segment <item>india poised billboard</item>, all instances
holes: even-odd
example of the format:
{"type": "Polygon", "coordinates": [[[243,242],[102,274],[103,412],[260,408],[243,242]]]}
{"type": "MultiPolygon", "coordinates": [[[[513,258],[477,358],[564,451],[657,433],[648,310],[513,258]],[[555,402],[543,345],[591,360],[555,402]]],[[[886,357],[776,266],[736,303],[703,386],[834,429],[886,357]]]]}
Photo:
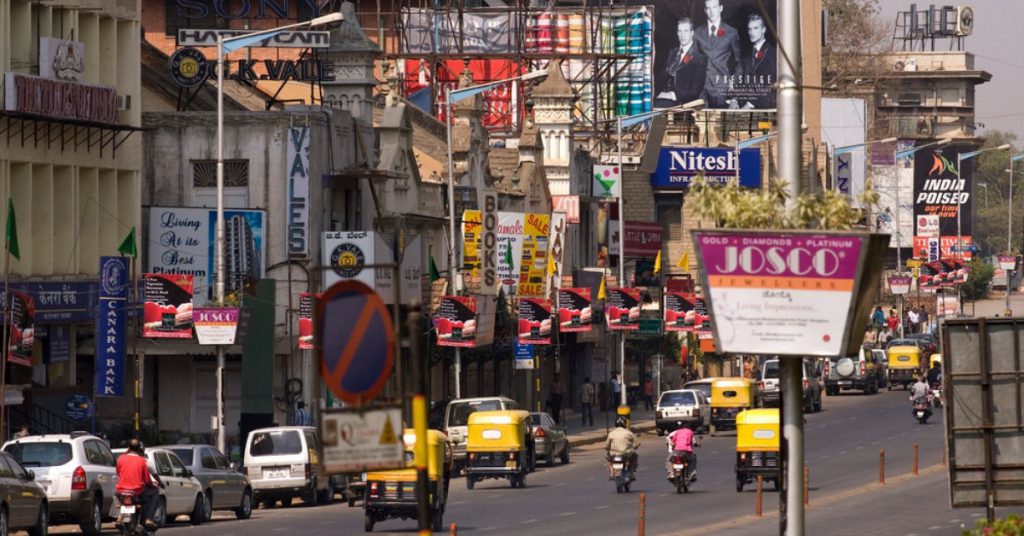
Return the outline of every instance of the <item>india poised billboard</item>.
{"type": "Polygon", "coordinates": [[[776,2],[772,0],[723,0],[717,3],[700,0],[681,0],[657,4],[654,13],[654,108],[662,108],[682,104],[699,98],[704,99],[708,109],[746,109],[769,110],[776,108],[776,95],[773,86],[777,81],[777,47],[767,28],[776,26],[776,2]]]}
{"type": "Polygon", "coordinates": [[[942,256],[949,256],[953,253],[948,246],[955,246],[955,241],[958,234],[962,237],[965,244],[970,244],[973,233],[974,207],[971,193],[974,189],[972,167],[974,160],[966,160],[960,164],[959,177],[957,164],[960,153],[974,150],[969,145],[953,144],[921,150],[914,155],[914,217],[925,215],[937,215],[939,234],[943,247],[942,256]],[[960,214],[960,223],[958,232],[957,218],[958,206],[960,214]]]}

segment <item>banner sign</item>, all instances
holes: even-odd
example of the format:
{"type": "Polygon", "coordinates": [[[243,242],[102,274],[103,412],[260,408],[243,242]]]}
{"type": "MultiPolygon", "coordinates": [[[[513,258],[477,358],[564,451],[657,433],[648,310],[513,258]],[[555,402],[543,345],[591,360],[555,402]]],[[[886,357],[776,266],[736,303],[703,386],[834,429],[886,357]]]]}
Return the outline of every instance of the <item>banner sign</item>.
{"type": "Polygon", "coordinates": [[[518,303],[518,339],[520,344],[551,344],[552,328],[551,301],[545,298],[519,298],[518,303]]]}
{"type": "Polygon", "coordinates": [[[310,164],[309,160],[310,144],[310,129],[306,127],[289,127],[287,137],[287,181],[286,239],[288,258],[307,258],[309,254],[309,245],[310,237],[309,218],[310,186],[309,182],[310,164]]]}
{"type": "Polygon", "coordinates": [[[481,294],[497,296],[499,286],[499,282],[496,257],[497,253],[498,210],[498,197],[496,191],[492,189],[483,189],[483,209],[480,216],[481,226],[479,251],[481,270],[481,294]]]}
{"type": "MultiPolygon", "coordinates": [[[[249,46],[255,47],[294,48],[330,48],[330,31],[314,31],[310,30],[298,31],[292,31],[283,31],[267,37],[249,46]]],[[[177,29],[177,42],[178,46],[203,47],[217,47],[218,36],[227,39],[252,33],[255,30],[211,29],[177,29]]]]}
{"type": "Polygon", "coordinates": [[[608,328],[612,330],[639,330],[641,288],[607,288],[607,299],[605,303],[605,312],[608,328]]]}
{"type": "MultiPolygon", "coordinates": [[[[919,151],[914,156],[914,212],[915,218],[921,215],[939,215],[939,237],[955,237],[959,234],[965,237],[971,237],[973,233],[974,209],[972,192],[974,191],[973,172],[974,160],[967,160],[959,165],[960,176],[958,176],[958,161],[960,153],[974,150],[971,146],[960,144],[952,144],[919,151]],[[958,206],[960,213],[960,225],[958,234],[957,221],[958,206]]],[[[920,143],[927,143],[926,139],[920,143]]]]}
{"type": "MultiPolygon", "coordinates": [[[[921,259],[926,259],[930,262],[944,258],[950,258],[957,257],[956,236],[949,236],[935,237],[931,238],[915,236],[913,240],[913,245],[914,256],[921,259]]],[[[972,236],[962,236],[962,242],[964,245],[962,255],[963,260],[972,260],[974,247],[972,236]]]]}
{"type": "Polygon", "coordinates": [[[413,450],[416,438],[411,434],[407,436],[403,433],[401,408],[381,407],[332,409],[322,412],[321,434],[323,445],[323,457],[324,471],[329,474],[344,473],[358,473],[366,471],[398,469],[405,467],[404,453],[413,450]]]}
{"type": "Polygon", "coordinates": [[[480,267],[480,250],[481,238],[480,234],[482,227],[482,213],[480,210],[472,209],[463,212],[462,227],[462,248],[463,269],[470,271],[472,277],[478,276],[480,267]]]}
{"type": "Polygon", "coordinates": [[[46,352],[44,359],[47,364],[65,363],[70,361],[71,347],[70,326],[65,324],[53,324],[48,326],[48,332],[45,342],[46,352]]]}
{"type": "Polygon", "coordinates": [[[663,232],[663,225],[660,223],[626,221],[624,231],[625,255],[628,257],[645,257],[654,258],[662,248],[663,232]]]}
{"type": "Polygon", "coordinates": [[[926,238],[939,238],[940,234],[939,222],[939,218],[938,214],[925,214],[916,217],[917,223],[917,231],[915,236],[918,236],[926,238]]]}
{"type": "Polygon", "coordinates": [[[530,370],[534,369],[535,355],[535,347],[531,344],[522,344],[517,337],[514,341],[515,370],[530,370]]]}
{"type": "Polygon", "coordinates": [[[98,290],[97,280],[89,281],[33,281],[11,282],[10,290],[24,293],[31,297],[35,307],[35,320],[42,324],[49,324],[57,322],[77,322],[93,320],[96,308],[96,301],[98,290]]]}
{"type": "Polygon", "coordinates": [[[124,257],[100,257],[99,312],[97,319],[95,341],[95,353],[96,375],[94,383],[96,396],[124,396],[124,361],[126,332],[128,273],[128,259],[124,257]]]}
{"type": "Polygon", "coordinates": [[[476,298],[465,296],[442,296],[439,305],[437,312],[433,319],[433,324],[437,332],[437,346],[465,347],[474,347],[476,343],[476,298]]]}
{"type": "MultiPolygon", "coordinates": [[[[163,207],[150,207],[149,212],[149,249],[147,257],[147,272],[158,274],[190,275],[194,277],[195,305],[203,305],[214,297],[215,271],[215,257],[216,210],[207,208],[163,207]]],[[[226,272],[229,276],[225,282],[225,293],[231,293],[241,289],[246,282],[262,279],[266,269],[266,215],[264,210],[226,209],[224,213],[225,229],[225,262],[226,272]]]]}
{"type": "Polygon", "coordinates": [[[578,195],[552,195],[553,212],[564,212],[567,218],[567,222],[571,224],[580,224],[580,199],[578,195]]]}
{"type": "Polygon", "coordinates": [[[526,213],[525,218],[525,230],[523,242],[522,261],[520,271],[520,282],[518,290],[518,296],[537,297],[543,297],[545,292],[545,276],[547,268],[547,261],[550,220],[550,214],[526,213]]]}
{"type": "MultiPolygon", "coordinates": [[[[362,282],[377,293],[386,304],[394,303],[395,295],[394,282],[395,276],[393,267],[372,267],[376,265],[394,264],[393,249],[387,245],[382,234],[370,231],[333,231],[322,233],[322,250],[323,263],[332,269],[323,271],[323,283],[325,290],[338,281],[352,279],[362,282]]],[[[420,303],[422,292],[421,237],[417,237],[406,246],[400,266],[401,288],[401,301],[406,304],[420,303]]]]}
{"type": "Polygon", "coordinates": [[[591,288],[562,288],[558,290],[558,305],[559,331],[564,333],[571,332],[589,332],[592,328],[592,313],[591,288]]]}
{"type": "Polygon", "coordinates": [[[888,282],[892,295],[905,295],[909,292],[912,280],[912,278],[908,276],[888,276],[888,282]]]}
{"type": "Polygon", "coordinates": [[[310,350],[314,349],[313,327],[313,313],[315,302],[313,294],[309,293],[300,293],[299,304],[298,331],[298,348],[301,350],[310,350]]]}
{"type": "Polygon", "coordinates": [[[999,255],[998,257],[999,267],[1004,270],[1014,270],[1016,267],[1016,256],[1012,255],[999,255]]]}
{"type": "Polygon", "coordinates": [[[564,247],[567,219],[564,213],[554,212],[551,216],[550,234],[549,238],[548,265],[545,269],[545,286],[544,295],[553,299],[558,299],[558,291],[562,284],[562,272],[566,251],[564,247]]]}
{"type": "Polygon", "coordinates": [[[35,339],[34,318],[35,307],[31,296],[18,292],[11,292],[11,309],[10,326],[11,332],[9,336],[8,362],[30,367],[32,366],[32,357],[35,339]]]}
{"type": "Polygon", "coordinates": [[[621,198],[621,169],[619,165],[593,165],[593,174],[592,195],[595,197],[604,197],[621,198]]]}
{"type": "Polygon", "coordinates": [[[525,228],[525,217],[523,213],[499,212],[498,217],[497,240],[497,266],[498,276],[503,286],[506,296],[515,295],[519,284],[523,252],[523,239],[525,228]]]}
{"type": "Polygon", "coordinates": [[[194,326],[199,345],[231,345],[235,343],[240,309],[232,307],[205,307],[195,309],[194,326]]]}
{"type": "Polygon", "coordinates": [[[142,336],[150,338],[177,338],[192,339],[193,303],[193,275],[145,274],[143,278],[144,286],[143,325],[142,336]]]}
{"type": "Polygon", "coordinates": [[[665,107],[682,104],[699,97],[705,100],[707,109],[734,109],[769,110],[776,108],[776,93],[778,56],[776,43],[767,28],[777,28],[776,2],[771,0],[731,0],[706,9],[704,0],[679,0],[668,4],[658,4],[654,17],[654,39],[655,107],[665,107]]]}
{"type": "Polygon", "coordinates": [[[118,123],[118,113],[117,90],[113,87],[90,85],[11,72],[6,72],[5,77],[5,110],[15,112],[52,118],[87,121],[114,125],[118,123]]]}
{"type": "Polygon", "coordinates": [[[662,147],[655,172],[651,174],[651,186],[655,189],[671,189],[676,190],[688,188],[696,177],[702,175],[711,183],[725,184],[736,178],[737,166],[739,166],[739,185],[748,188],[761,188],[761,157],[760,150],[756,148],[747,148],[740,151],[738,161],[736,151],[730,148],[670,147],[662,147]]]}
{"type": "Polygon", "coordinates": [[[843,355],[854,336],[856,324],[847,325],[847,319],[866,322],[867,310],[862,320],[852,313],[863,305],[857,292],[864,260],[884,235],[792,231],[694,230],[692,234],[703,267],[704,287],[715,321],[713,325],[717,347],[725,353],[834,356],[843,355]]]}
{"type": "Polygon", "coordinates": [[[693,291],[675,290],[669,288],[666,293],[665,300],[664,322],[666,331],[691,332],[698,328],[702,328],[707,315],[698,315],[697,307],[698,301],[697,295],[693,291]]]}

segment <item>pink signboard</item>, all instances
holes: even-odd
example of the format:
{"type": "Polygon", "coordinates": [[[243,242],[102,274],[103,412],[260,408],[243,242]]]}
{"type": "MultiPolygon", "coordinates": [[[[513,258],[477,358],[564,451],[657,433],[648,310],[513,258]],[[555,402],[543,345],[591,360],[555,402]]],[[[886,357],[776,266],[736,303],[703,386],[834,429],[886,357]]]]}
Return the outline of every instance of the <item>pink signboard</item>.
{"type": "Polygon", "coordinates": [[[715,336],[719,350],[727,353],[837,356],[847,351],[851,313],[858,305],[859,275],[864,258],[874,244],[873,236],[863,234],[818,232],[693,230],[692,234],[703,268],[705,296],[710,302],[715,336]]]}

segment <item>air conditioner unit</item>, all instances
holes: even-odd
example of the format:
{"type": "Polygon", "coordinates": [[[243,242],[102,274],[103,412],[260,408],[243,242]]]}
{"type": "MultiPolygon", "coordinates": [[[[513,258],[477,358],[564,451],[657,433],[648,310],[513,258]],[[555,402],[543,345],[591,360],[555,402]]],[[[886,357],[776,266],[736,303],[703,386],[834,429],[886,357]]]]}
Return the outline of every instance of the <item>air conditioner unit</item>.
{"type": "Polygon", "coordinates": [[[126,111],[131,110],[131,95],[118,95],[117,98],[118,111],[126,111]]]}
{"type": "Polygon", "coordinates": [[[974,21],[974,17],[972,8],[968,6],[958,6],[955,31],[957,36],[967,36],[972,33],[974,21]]]}
{"type": "Polygon", "coordinates": [[[896,61],[893,65],[893,70],[896,71],[904,71],[905,67],[905,63],[902,61],[896,61]]]}

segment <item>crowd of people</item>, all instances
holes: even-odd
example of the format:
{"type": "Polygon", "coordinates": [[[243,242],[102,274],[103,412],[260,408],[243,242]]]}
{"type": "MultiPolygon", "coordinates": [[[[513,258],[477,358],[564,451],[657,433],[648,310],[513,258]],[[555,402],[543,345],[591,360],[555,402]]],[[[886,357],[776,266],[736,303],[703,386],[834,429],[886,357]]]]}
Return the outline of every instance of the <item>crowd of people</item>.
{"type": "Polygon", "coordinates": [[[901,326],[903,330],[903,335],[931,332],[930,317],[928,312],[923,304],[916,308],[912,307],[905,308],[902,320],[899,316],[896,309],[890,309],[889,314],[885,314],[882,306],[877,306],[873,312],[865,334],[864,344],[871,347],[884,348],[887,342],[899,336],[901,326]]]}

